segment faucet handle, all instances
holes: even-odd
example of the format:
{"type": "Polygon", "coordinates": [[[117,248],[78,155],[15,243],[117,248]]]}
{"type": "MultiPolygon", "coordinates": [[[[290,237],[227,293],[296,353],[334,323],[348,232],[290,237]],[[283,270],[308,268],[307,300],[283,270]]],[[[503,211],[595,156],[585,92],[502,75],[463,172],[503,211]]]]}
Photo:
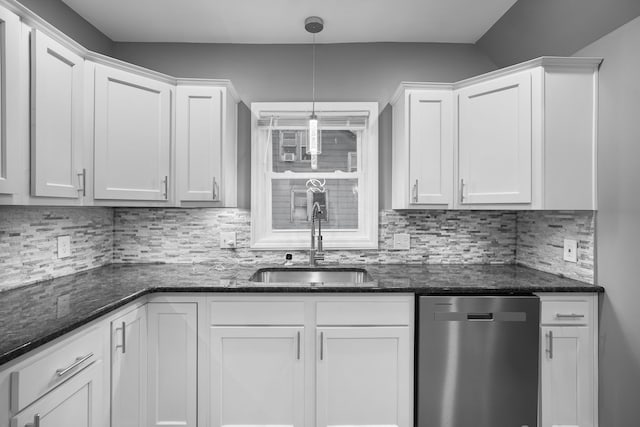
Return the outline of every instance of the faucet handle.
{"type": "Polygon", "coordinates": [[[320,251],[316,251],[315,255],[314,256],[315,260],[320,261],[324,261],[325,257],[325,253],[320,251]]]}

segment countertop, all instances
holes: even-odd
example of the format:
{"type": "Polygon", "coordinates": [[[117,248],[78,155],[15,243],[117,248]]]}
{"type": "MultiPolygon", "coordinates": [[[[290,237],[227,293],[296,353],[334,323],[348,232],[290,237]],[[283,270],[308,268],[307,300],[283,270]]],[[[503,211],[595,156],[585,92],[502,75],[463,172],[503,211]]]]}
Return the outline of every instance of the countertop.
{"type": "Polygon", "coordinates": [[[410,265],[372,264],[340,267],[365,268],[376,282],[359,285],[336,285],[317,287],[294,283],[262,285],[248,280],[258,268],[270,266],[246,265],[223,266],[207,264],[113,264],[84,272],[0,292],[0,365],[120,307],[146,294],[157,292],[271,292],[311,293],[362,292],[396,292],[422,294],[519,294],[537,292],[603,292],[604,288],[515,265],[410,265]],[[70,313],[58,318],[57,301],[59,297],[69,295],[70,313]]]}

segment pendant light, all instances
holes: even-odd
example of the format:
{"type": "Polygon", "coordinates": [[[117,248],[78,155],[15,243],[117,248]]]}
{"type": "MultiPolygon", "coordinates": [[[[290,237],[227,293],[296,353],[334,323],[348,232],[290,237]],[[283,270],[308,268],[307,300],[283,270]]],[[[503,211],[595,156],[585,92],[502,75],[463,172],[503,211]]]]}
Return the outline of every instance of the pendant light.
{"type": "Polygon", "coordinates": [[[315,41],[315,35],[323,30],[324,26],[323,18],[312,16],[305,19],[305,30],[313,35],[313,42],[312,46],[313,52],[312,81],[312,113],[309,122],[309,138],[308,151],[311,156],[311,168],[315,170],[317,167],[317,155],[319,154],[318,139],[318,121],[315,112],[315,41]]]}

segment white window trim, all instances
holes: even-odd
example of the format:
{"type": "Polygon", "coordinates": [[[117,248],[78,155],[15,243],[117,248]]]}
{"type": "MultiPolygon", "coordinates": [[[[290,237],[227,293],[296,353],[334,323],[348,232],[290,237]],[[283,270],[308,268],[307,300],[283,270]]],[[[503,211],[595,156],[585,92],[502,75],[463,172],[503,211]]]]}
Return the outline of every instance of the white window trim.
{"type": "MultiPolygon", "coordinates": [[[[362,178],[359,184],[358,205],[359,209],[358,230],[322,230],[324,250],[357,249],[378,249],[378,104],[374,102],[315,102],[315,112],[326,112],[347,113],[356,111],[368,113],[367,126],[362,135],[365,142],[362,150],[362,178]]],[[[260,250],[289,249],[310,249],[310,230],[272,230],[271,188],[266,168],[265,155],[271,154],[271,146],[265,154],[265,147],[260,145],[259,130],[257,120],[262,114],[270,112],[307,112],[311,113],[312,106],[311,102],[262,102],[251,104],[252,115],[251,222],[251,248],[260,250]]]]}

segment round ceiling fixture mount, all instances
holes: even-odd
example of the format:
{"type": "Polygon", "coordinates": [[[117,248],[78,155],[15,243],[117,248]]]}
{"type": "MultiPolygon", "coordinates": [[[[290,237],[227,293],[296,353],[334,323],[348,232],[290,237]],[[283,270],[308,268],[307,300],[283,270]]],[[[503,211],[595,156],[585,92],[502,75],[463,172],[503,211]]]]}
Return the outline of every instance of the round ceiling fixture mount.
{"type": "Polygon", "coordinates": [[[312,17],[307,17],[305,20],[305,27],[306,31],[312,34],[316,34],[322,31],[324,27],[324,22],[322,18],[315,16],[310,16],[312,17]]]}

